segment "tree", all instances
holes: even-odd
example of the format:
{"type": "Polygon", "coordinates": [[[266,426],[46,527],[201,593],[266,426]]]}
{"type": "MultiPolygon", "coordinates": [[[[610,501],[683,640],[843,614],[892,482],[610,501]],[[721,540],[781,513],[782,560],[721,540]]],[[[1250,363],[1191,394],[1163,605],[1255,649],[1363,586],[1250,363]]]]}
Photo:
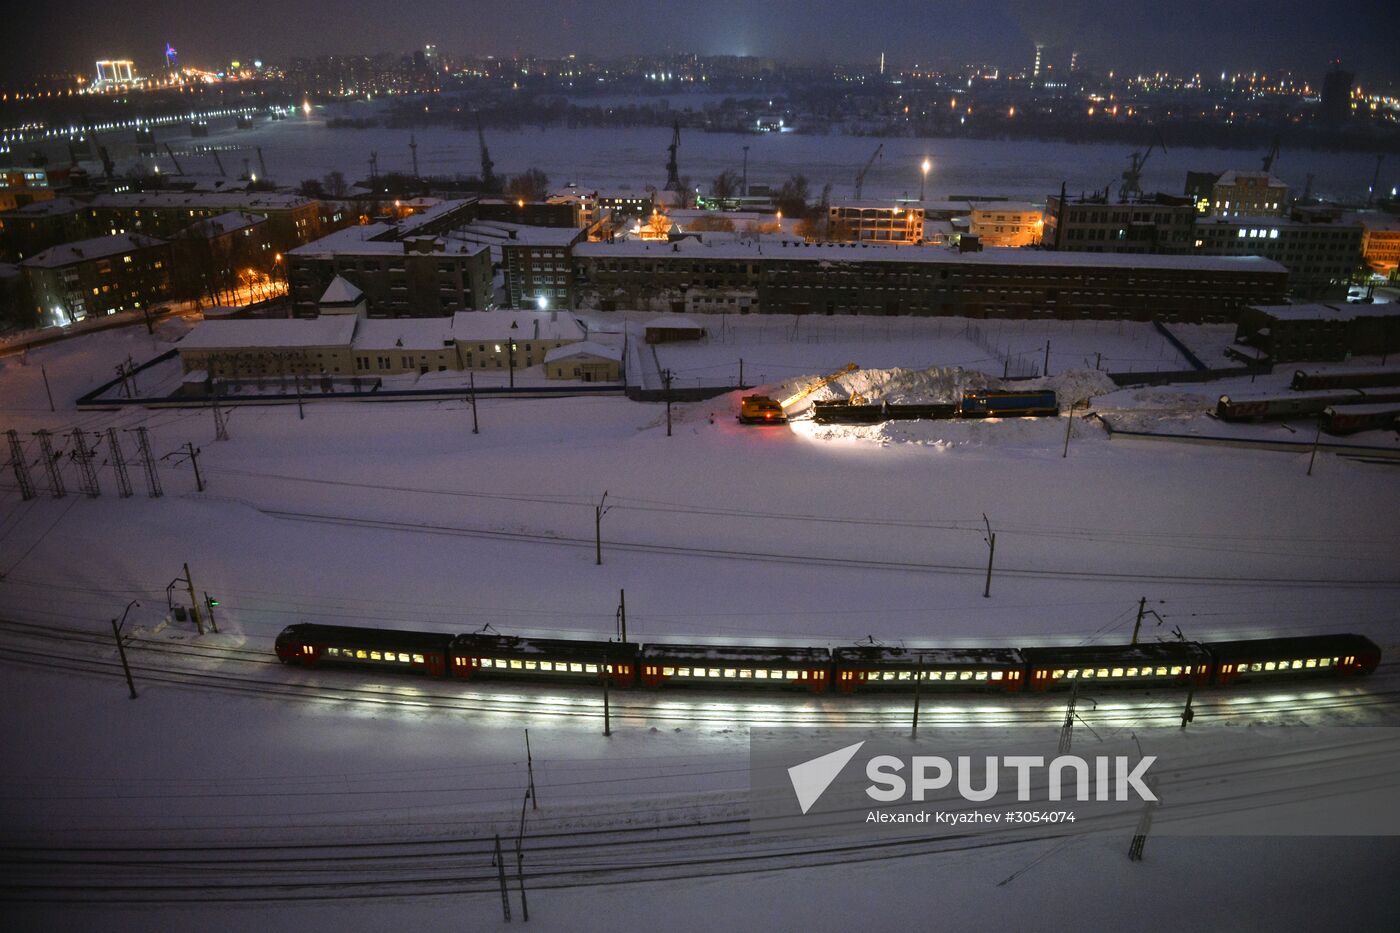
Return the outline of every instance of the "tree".
{"type": "Polygon", "coordinates": [[[735,232],[735,223],[727,217],[702,215],[689,222],[687,226],[688,231],[703,232],[735,232]]]}
{"type": "Polygon", "coordinates": [[[326,196],[326,192],[322,181],[314,179],[306,179],[301,182],[299,192],[302,196],[310,198],[322,198],[326,196]]]}
{"type": "Polygon", "coordinates": [[[333,171],[322,178],[321,185],[326,195],[333,198],[342,198],[346,196],[348,188],[344,174],[339,171],[333,171]]]}
{"type": "Polygon", "coordinates": [[[740,192],[741,179],[732,169],[726,169],[712,180],[712,193],[715,199],[721,202],[736,197],[740,192]]]}
{"type": "Polygon", "coordinates": [[[549,190],[549,179],[543,171],[535,167],[531,167],[521,174],[512,176],[507,187],[507,192],[511,197],[528,201],[542,201],[547,197],[549,190]]]}
{"type": "Polygon", "coordinates": [[[651,235],[656,238],[663,238],[667,236],[671,225],[671,220],[667,215],[659,211],[654,211],[648,221],[648,229],[651,235]]]}
{"type": "Polygon", "coordinates": [[[785,216],[793,218],[800,218],[806,215],[808,207],[808,199],[810,194],[808,181],[803,174],[795,174],[790,176],[782,183],[776,198],[776,206],[785,216]]]}

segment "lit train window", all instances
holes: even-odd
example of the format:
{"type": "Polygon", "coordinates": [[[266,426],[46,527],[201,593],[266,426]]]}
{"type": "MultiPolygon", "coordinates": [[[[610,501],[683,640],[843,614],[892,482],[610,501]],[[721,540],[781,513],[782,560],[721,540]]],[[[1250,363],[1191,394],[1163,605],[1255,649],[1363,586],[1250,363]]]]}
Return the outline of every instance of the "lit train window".
{"type": "Polygon", "coordinates": [[[798,679],[798,671],[788,670],[786,673],[786,679],[790,680],[794,680],[798,679]]]}
{"type": "Polygon", "coordinates": [[[594,664],[585,664],[584,667],[586,672],[595,674],[599,672],[598,665],[594,664]]]}
{"type": "Polygon", "coordinates": [[[1126,676],[1130,677],[1134,677],[1138,675],[1138,667],[1127,668],[1126,676]]]}
{"type": "Polygon", "coordinates": [[[511,659],[509,662],[510,669],[523,669],[524,665],[520,660],[511,659]]]}
{"type": "Polygon", "coordinates": [[[1124,674],[1124,668],[1113,668],[1110,676],[1117,677],[1122,677],[1124,674]]]}
{"type": "Polygon", "coordinates": [[[332,647],[327,649],[328,656],[335,657],[339,656],[339,648],[332,647]]]}
{"type": "Polygon", "coordinates": [[[1101,677],[1105,677],[1109,676],[1109,670],[1106,668],[1101,668],[1097,670],[1096,676],[1101,677]]]}
{"type": "Polygon", "coordinates": [[[1166,676],[1168,672],[1167,668],[1164,666],[1160,666],[1156,668],[1156,674],[1159,676],[1166,676]]]}
{"type": "Polygon", "coordinates": [[[584,667],[581,663],[575,662],[570,662],[570,672],[583,672],[584,667]]]}
{"type": "Polygon", "coordinates": [[[1052,671],[1052,678],[1056,679],[1060,679],[1065,675],[1066,671],[1063,669],[1056,669],[1052,671]]]}
{"type": "Polygon", "coordinates": [[[1302,660],[1294,660],[1291,664],[1292,669],[1298,669],[1302,668],[1303,664],[1302,660]]]}
{"type": "Polygon", "coordinates": [[[1065,672],[1065,676],[1069,679],[1073,679],[1077,677],[1080,672],[1076,669],[1070,669],[1065,672]]]}
{"type": "Polygon", "coordinates": [[[398,653],[398,660],[402,663],[410,663],[410,655],[406,653],[398,653]]]}
{"type": "Polygon", "coordinates": [[[754,675],[754,671],[747,669],[742,669],[738,671],[738,676],[742,679],[752,679],[754,675]]]}
{"type": "Polygon", "coordinates": [[[998,681],[1003,679],[1003,672],[999,671],[995,671],[990,674],[990,680],[998,681]]]}
{"type": "Polygon", "coordinates": [[[1265,662],[1264,667],[1264,671],[1273,671],[1276,667],[1275,662],[1269,661],[1271,662],[1265,662]]]}
{"type": "Polygon", "coordinates": [[[957,679],[965,681],[971,679],[973,672],[969,671],[960,671],[957,679]]]}
{"type": "Polygon", "coordinates": [[[723,669],[723,676],[729,678],[733,678],[737,676],[737,673],[735,669],[723,669]]]}
{"type": "MultiPolygon", "coordinates": [[[[662,672],[664,676],[674,676],[676,672],[676,669],[671,667],[663,667],[662,672]]],[[[653,668],[653,674],[655,669],[653,668]]]]}
{"type": "Polygon", "coordinates": [[[1182,673],[1182,669],[1180,665],[1176,666],[1171,666],[1170,673],[1174,676],[1180,675],[1182,673]]]}
{"type": "Polygon", "coordinates": [[[1249,670],[1252,672],[1259,672],[1263,670],[1263,666],[1260,662],[1255,662],[1249,665],[1249,670]]]}
{"type": "Polygon", "coordinates": [[[1317,665],[1317,661],[1314,659],[1308,659],[1305,663],[1305,668],[1315,668],[1317,665]]]}
{"type": "Polygon", "coordinates": [[[717,678],[721,676],[721,669],[708,669],[708,676],[713,678],[717,678]]]}
{"type": "MultiPolygon", "coordinates": [[[[765,669],[756,669],[753,673],[756,678],[761,679],[767,679],[770,673],[765,669]]],[[[843,679],[850,679],[851,673],[849,672],[842,672],[843,679]]]]}
{"type": "Polygon", "coordinates": [[[1081,677],[1088,678],[1092,678],[1094,675],[1094,669],[1083,669],[1081,672],[1081,677]]]}
{"type": "Polygon", "coordinates": [[[367,659],[369,654],[363,649],[357,649],[354,656],[358,659],[367,659]]]}

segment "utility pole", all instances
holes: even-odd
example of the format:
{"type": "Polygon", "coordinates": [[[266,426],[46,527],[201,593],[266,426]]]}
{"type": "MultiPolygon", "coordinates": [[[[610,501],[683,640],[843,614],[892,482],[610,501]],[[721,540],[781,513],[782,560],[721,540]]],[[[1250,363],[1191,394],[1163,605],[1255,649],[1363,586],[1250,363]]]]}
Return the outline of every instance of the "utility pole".
{"type": "Polygon", "coordinates": [[[92,452],[87,446],[86,436],[84,430],[75,428],[71,434],[74,444],[72,456],[79,466],[82,490],[87,497],[92,498],[100,497],[100,486],[93,464],[92,452]]]}
{"type": "Polygon", "coordinates": [[[984,540],[989,545],[989,553],[986,577],[986,582],[984,590],[984,598],[989,598],[995,548],[996,537],[994,532],[990,528],[990,524],[984,512],[983,514],[984,520],[987,530],[987,534],[984,540]]]}
{"type": "Polygon", "coordinates": [[[158,476],[156,462],[151,451],[147,428],[143,426],[134,429],[137,435],[138,451],[147,478],[148,497],[155,498],[162,496],[162,490],[158,476]]]}
{"type": "Polygon", "coordinates": [[[1050,340],[1047,339],[1042,375],[1045,377],[1049,377],[1049,368],[1050,340]]]}
{"type": "Polygon", "coordinates": [[[1315,460],[1321,436],[1323,419],[1319,414],[1317,429],[1312,447],[1307,474],[1310,478],[1312,474],[1315,460]]]}
{"type": "Polygon", "coordinates": [[[296,390],[299,420],[304,420],[304,410],[301,385],[300,376],[301,375],[298,371],[295,375],[296,390]]]}
{"type": "MultiPolygon", "coordinates": [[[[1129,857],[1131,861],[1143,861],[1143,852],[1146,840],[1151,830],[1153,819],[1153,812],[1159,804],[1159,800],[1145,800],[1136,829],[1129,848],[1129,857]]],[[[1149,788],[1156,797],[1156,780],[1150,776],[1147,780],[1149,788]]]]}
{"type": "Polygon", "coordinates": [[[627,641],[626,620],[625,597],[625,589],[620,590],[620,599],[617,614],[618,625],[620,641],[625,644],[627,641]]]}
{"type": "Polygon", "coordinates": [[[1180,728],[1184,730],[1190,722],[1194,721],[1195,715],[1193,707],[1193,701],[1195,684],[1195,680],[1188,681],[1188,691],[1182,715],[1180,728]]]}
{"type": "Polygon", "coordinates": [[[1140,601],[1133,632],[1130,644],[1137,644],[1141,626],[1145,612],[1145,606],[1146,598],[1142,597],[1140,601]]]}
{"type": "Polygon", "coordinates": [[[67,494],[57,462],[59,454],[55,454],[52,448],[51,433],[46,429],[42,429],[33,433],[38,438],[42,457],[49,482],[51,497],[56,498],[62,498],[67,494]]]}
{"type": "Polygon", "coordinates": [[[525,742],[527,753],[527,762],[528,784],[527,796],[531,799],[531,808],[537,810],[537,796],[533,772],[532,758],[529,737],[528,728],[525,731],[525,742]]]}
{"type": "Polygon", "coordinates": [[[739,368],[738,387],[740,388],[744,388],[744,361],[742,357],[738,361],[739,368]]]}
{"type": "Polygon", "coordinates": [[[666,399],[667,437],[672,436],[671,397],[671,388],[673,375],[671,369],[667,369],[662,371],[662,376],[665,385],[666,399]]]}
{"type": "Polygon", "coordinates": [[[515,343],[512,337],[508,337],[507,345],[509,376],[509,387],[514,388],[514,367],[515,343]]]}
{"type": "Polygon", "coordinates": [[[498,877],[502,900],[503,918],[506,923],[511,922],[511,914],[504,863],[499,834],[495,835],[495,848],[492,866],[498,868],[498,877]]]}
{"type": "Polygon", "coordinates": [[[120,497],[125,498],[132,496],[133,492],[123,450],[122,450],[117,429],[113,427],[108,427],[107,434],[113,467],[117,478],[120,497]]]}
{"type": "Polygon", "coordinates": [[[23,501],[28,501],[34,499],[36,495],[24,456],[23,449],[16,430],[10,429],[6,433],[10,450],[11,464],[23,501]]]}
{"type": "Polygon", "coordinates": [[[1077,678],[1073,686],[1063,723],[1058,746],[1058,754],[1063,755],[1070,751],[1072,743],[1073,722],[1076,715],[1076,708],[1080,682],[1077,678]]]}
{"type": "Polygon", "coordinates": [[[139,600],[132,600],[126,607],[119,622],[115,617],[111,620],[114,636],[129,689],[130,699],[137,699],[137,694],[125,652],[121,632],[130,609],[134,606],[140,606],[139,600]]]}
{"type": "MultiPolygon", "coordinates": [[[[746,145],[742,147],[743,151],[743,164],[742,187],[743,197],[747,198],[749,193],[747,177],[747,169],[748,155],[750,147],[746,145]]],[[[723,209],[723,205],[721,205],[721,210],[723,209]]]]}
{"type": "Polygon", "coordinates": [[[1070,440],[1074,414],[1074,402],[1069,405],[1066,433],[1064,444],[1064,448],[1062,454],[1062,458],[1067,458],[1067,453],[1070,440]]]}
{"type": "Polygon", "coordinates": [[[45,367],[41,364],[41,373],[43,380],[51,413],[56,410],[53,399],[50,386],[45,367]]]}
{"type": "Polygon", "coordinates": [[[603,691],[604,729],[604,737],[611,736],[610,719],[609,679],[607,672],[606,656],[605,662],[600,669],[603,691]]]}
{"type": "Polygon", "coordinates": [[[922,652],[918,656],[915,674],[915,685],[911,737],[916,739],[920,712],[921,696],[921,685],[924,678],[924,664],[922,652]]]}
{"type": "Polygon", "coordinates": [[[612,507],[604,507],[607,494],[606,489],[600,501],[595,506],[595,564],[600,566],[602,564],[601,555],[601,517],[612,507]]]}
{"type": "Polygon", "coordinates": [[[479,427],[477,405],[477,400],[474,383],[474,371],[469,370],[470,401],[473,420],[473,425],[472,434],[479,434],[479,427]]]}
{"type": "Polygon", "coordinates": [[[200,452],[200,448],[195,448],[192,442],[187,442],[186,447],[189,458],[193,466],[197,485],[197,491],[203,492],[205,488],[199,468],[197,458],[200,452]]]}
{"type": "Polygon", "coordinates": [[[184,575],[183,580],[186,583],[191,605],[191,613],[199,634],[203,635],[204,633],[202,621],[195,595],[195,589],[193,585],[188,563],[183,564],[184,575]]]}
{"type": "Polygon", "coordinates": [[[225,441],[229,439],[225,417],[219,405],[219,395],[217,387],[217,381],[211,377],[211,394],[212,410],[215,428],[215,441],[225,441]]]}
{"type": "MultiPolygon", "coordinates": [[[[529,902],[525,900],[525,801],[521,799],[521,827],[515,837],[515,877],[521,886],[521,918],[525,923],[529,923],[529,902]]],[[[525,799],[529,799],[529,793],[526,789],[525,799]]]]}

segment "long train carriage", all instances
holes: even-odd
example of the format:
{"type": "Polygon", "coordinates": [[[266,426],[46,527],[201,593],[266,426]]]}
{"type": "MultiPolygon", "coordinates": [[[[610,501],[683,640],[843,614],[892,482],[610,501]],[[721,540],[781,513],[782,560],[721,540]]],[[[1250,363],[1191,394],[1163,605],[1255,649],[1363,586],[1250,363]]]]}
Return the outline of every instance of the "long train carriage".
{"type": "Polygon", "coordinates": [[[1024,684],[1023,675],[1026,663],[1020,651],[1013,648],[925,649],[872,646],[853,646],[833,649],[833,685],[841,693],[878,689],[912,691],[917,680],[921,688],[948,691],[976,689],[1020,691],[1024,684]]]}
{"type": "Polygon", "coordinates": [[[1360,370],[1314,373],[1299,370],[1294,373],[1290,386],[1294,390],[1308,390],[1342,388],[1363,388],[1379,386],[1400,386],[1400,369],[1381,369],[1379,370],[1360,370]]]}
{"type": "Polygon", "coordinates": [[[1370,430],[1389,430],[1400,427],[1400,401],[1373,405],[1352,405],[1340,407],[1329,407],[1322,414],[1322,431],[1332,435],[1345,435],[1370,430]]]}
{"type": "Polygon", "coordinates": [[[328,664],[423,672],[436,677],[444,676],[453,636],[445,634],[301,623],[287,627],[275,640],[276,655],[285,663],[313,667],[328,664]]]}
{"type": "Polygon", "coordinates": [[[457,636],[451,643],[451,670],[454,677],[467,679],[486,678],[503,678],[591,683],[598,683],[605,670],[611,685],[630,688],[636,681],[639,647],[637,643],[562,639],[536,639],[478,633],[457,636]]]}
{"type": "Polygon", "coordinates": [[[640,678],[645,687],[656,687],[669,681],[688,686],[769,687],[806,689],[816,693],[827,691],[830,682],[831,654],[826,648],[686,645],[643,645],[640,656],[640,678]]]}
{"type": "Polygon", "coordinates": [[[1287,397],[1262,397],[1234,399],[1227,395],[1221,395],[1218,400],[1216,414],[1219,419],[1225,421],[1262,421],[1267,419],[1319,415],[1329,406],[1361,403],[1366,400],[1365,394],[1358,389],[1340,389],[1335,391],[1287,397]]]}
{"type": "Polygon", "coordinates": [[[1039,691],[1070,687],[1077,683],[1145,687],[1168,685],[1205,684],[1210,676],[1210,656],[1202,646],[1193,642],[1165,642],[1115,646],[1087,646],[1024,648],[1022,652],[1027,664],[1028,688],[1039,691]]]}
{"type": "Polygon", "coordinates": [[[1310,636],[1208,643],[1204,646],[1211,654],[1214,666],[1214,682],[1220,685],[1280,678],[1363,675],[1372,673],[1379,664],[1381,649],[1366,637],[1352,634],[1325,636],[1310,636]]]}

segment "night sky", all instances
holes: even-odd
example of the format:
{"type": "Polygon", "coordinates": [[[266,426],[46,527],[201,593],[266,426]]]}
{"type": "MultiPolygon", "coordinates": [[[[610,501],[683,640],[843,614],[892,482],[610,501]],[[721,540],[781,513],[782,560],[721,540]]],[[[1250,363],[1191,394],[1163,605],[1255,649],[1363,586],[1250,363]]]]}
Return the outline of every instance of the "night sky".
{"type": "Polygon", "coordinates": [[[293,55],[407,50],[432,42],[446,54],[597,54],[673,51],[770,56],[803,61],[874,61],[883,49],[892,65],[946,65],[980,60],[1005,66],[1029,61],[1035,41],[1047,43],[1051,63],[1078,47],[1085,67],[1099,70],[1219,73],[1222,68],[1269,70],[1284,67],[1315,80],[1331,57],[1341,57],[1365,84],[1400,81],[1400,56],[1394,53],[1399,18],[1394,3],[1357,1],[1239,0],[981,0],[972,3],[949,0],[555,0],[161,0],[126,2],[115,0],[25,3],[0,32],[0,68],[8,79],[38,71],[89,71],[98,57],[132,57],[140,68],[154,68],[168,40],[189,64],[217,66],[231,59],[280,61],[293,55]]]}

